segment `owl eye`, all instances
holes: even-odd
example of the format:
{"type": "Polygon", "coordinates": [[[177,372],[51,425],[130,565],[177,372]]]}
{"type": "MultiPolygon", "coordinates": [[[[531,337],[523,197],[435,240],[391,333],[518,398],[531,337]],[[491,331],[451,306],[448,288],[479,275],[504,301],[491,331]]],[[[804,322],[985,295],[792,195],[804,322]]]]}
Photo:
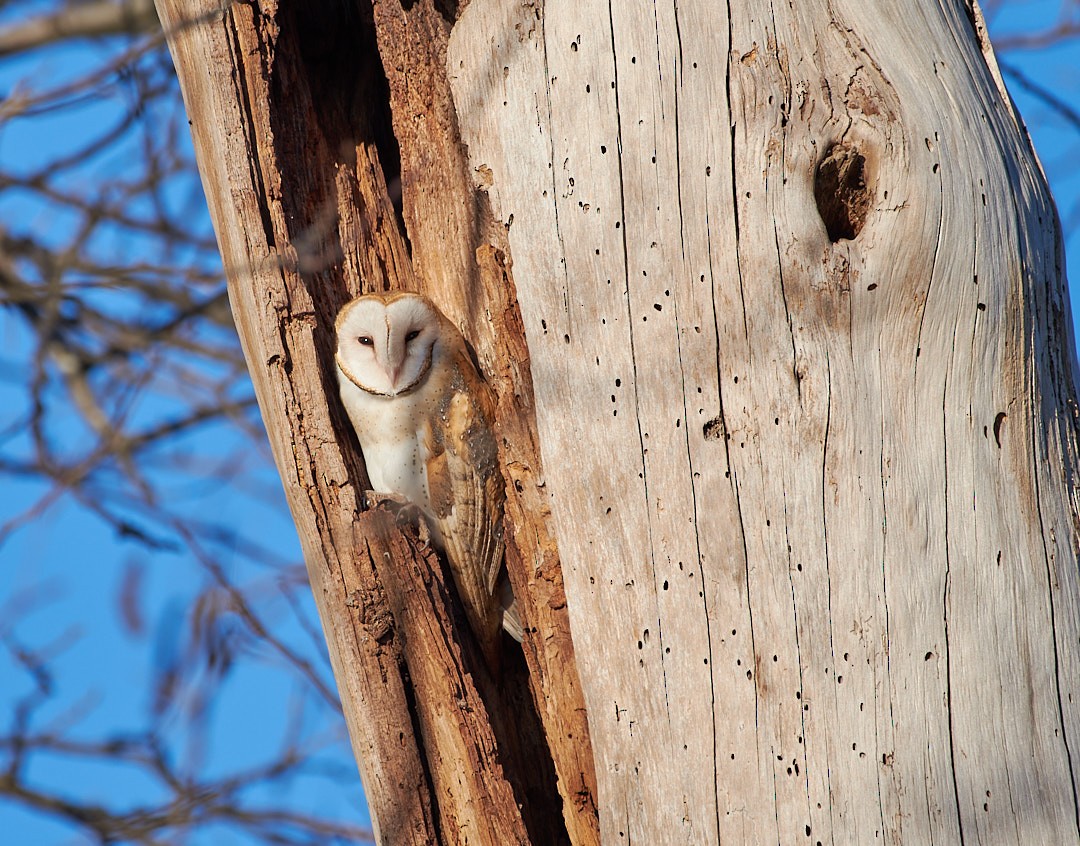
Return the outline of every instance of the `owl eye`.
{"type": "Polygon", "coordinates": [[[406,334],[405,338],[405,342],[408,343],[416,339],[420,334],[419,330],[412,330],[406,334]]]}
{"type": "Polygon", "coordinates": [[[373,339],[369,336],[361,336],[356,339],[361,345],[366,346],[373,346],[373,339]]]}

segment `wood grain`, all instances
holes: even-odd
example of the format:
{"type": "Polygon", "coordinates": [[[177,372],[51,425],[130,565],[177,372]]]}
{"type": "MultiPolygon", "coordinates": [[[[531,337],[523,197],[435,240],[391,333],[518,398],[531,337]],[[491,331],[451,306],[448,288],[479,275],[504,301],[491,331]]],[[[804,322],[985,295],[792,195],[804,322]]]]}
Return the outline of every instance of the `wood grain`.
{"type": "Polygon", "coordinates": [[[824,4],[471,0],[452,31],[448,56],[454,100],[474,179],[505,226],[535,385],[538,431],[597,766],[602,840],[611,843],[1076,843],[1080,681],[1076,375],[1055,213],[1036,158],[1002,85],[977,9],[961,3],[840,1],[824,4]]]}

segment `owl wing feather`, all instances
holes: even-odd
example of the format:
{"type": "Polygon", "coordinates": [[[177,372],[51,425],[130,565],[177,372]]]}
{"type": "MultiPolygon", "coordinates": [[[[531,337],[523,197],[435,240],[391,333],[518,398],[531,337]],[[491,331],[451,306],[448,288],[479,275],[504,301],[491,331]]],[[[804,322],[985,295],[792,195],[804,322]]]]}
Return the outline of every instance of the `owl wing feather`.
{"type": "Polygon", "coordinates": [[[502,520],[505,491],[498,463],[497,447],[491,427],[494,416],[494,398],[490,389],[476,374],[463,349],[455,357],[451,388],[432,419],[426,446],[426,470],[433,522],[442,542],[470,624],[476,633],[489,660],[497,654],[502,620],[502,602],[495,590],[502,562],[503,542],[502,520]]]}

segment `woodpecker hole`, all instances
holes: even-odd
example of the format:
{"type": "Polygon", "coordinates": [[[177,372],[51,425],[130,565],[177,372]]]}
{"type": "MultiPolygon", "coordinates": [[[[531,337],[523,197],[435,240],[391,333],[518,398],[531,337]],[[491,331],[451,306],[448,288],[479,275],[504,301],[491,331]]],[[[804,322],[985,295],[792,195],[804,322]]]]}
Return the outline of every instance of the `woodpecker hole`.
{"type": "Polygon", "coordinates": [[[723,420],[720,416],[705,423],[703,427],[703,435],[706,440],[718,440],[724,437],[725,433],[725,428],[723,420]]]}

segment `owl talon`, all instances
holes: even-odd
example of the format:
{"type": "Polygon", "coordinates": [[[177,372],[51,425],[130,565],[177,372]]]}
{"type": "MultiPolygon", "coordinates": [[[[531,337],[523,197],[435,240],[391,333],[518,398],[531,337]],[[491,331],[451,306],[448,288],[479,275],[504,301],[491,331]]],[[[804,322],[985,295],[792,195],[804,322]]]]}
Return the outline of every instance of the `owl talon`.
{"type": "Polygon", "coordinates": [[[426,521],[421,519],[422,515],[421,509],[405,497],[398,494],[386,492],[365,491],[365,498],[368,509],[372,509],[381,507],[394,515],[398,526],[408,525],[418,530],[418,535],[422,544],[421,549],[426,549],[429,544],[431,537],[426,521]]]}

